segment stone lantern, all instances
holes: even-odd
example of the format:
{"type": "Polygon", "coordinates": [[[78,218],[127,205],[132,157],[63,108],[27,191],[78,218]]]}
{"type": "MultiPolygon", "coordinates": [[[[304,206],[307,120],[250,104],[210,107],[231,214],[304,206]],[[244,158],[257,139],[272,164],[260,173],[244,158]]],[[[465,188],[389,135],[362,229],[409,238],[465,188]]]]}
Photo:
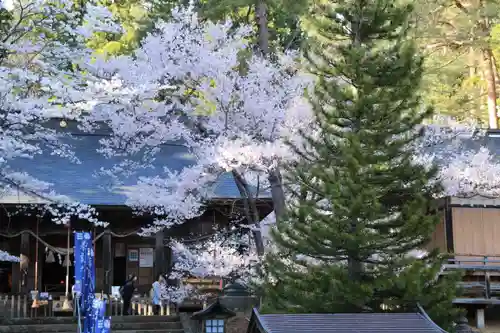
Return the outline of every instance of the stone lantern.
{"type": "Polygon", "coordinates": [[[250,296],[250,293],[245,285],[237,281],[235,282],[227,285],[223,290],[224,297],[225,296],[250,296]]]}
{"type": "Polygon", "coordinates": [[[244,311],[252,308],[256,306],[256,298],[252,296],[246,285],[237,281],[227,285],[223,290],[224,304],[231,309],[237,311],[244,311]]]}
{"type": "Polygon", "coordinates": [[[232,317],[237,314],[226,307],[221,303],[218,297],[215,302],[211,304],[206,308],[193,314],[190,318],[197,323],[197,333],[227,333],[226,325],[227,319],[232,317]]]}
{"type": "Polygon", "coordinates": [[[468,321],[465,316],[461,316],[459,319],[455,328],[455,332],[458,333],[475,333],[475,331],[468,325],[468,321]]]}

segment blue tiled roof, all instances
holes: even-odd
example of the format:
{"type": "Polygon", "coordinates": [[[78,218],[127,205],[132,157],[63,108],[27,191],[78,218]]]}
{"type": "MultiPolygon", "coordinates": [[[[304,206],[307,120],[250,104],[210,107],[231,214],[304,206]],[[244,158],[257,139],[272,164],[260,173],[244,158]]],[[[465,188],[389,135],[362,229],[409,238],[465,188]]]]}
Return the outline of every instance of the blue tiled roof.
{"type": "MultiPolygon", "coordinates": [[[[33,159],[20,159],[9,162],[9,166],[13,171],[25,172],[36,178],[53,184],[54,191],[80,202],[93,205],[125,205],[126,199],[123,188],[117,187],[112,188],[104,185],[109,184],[109,178],[96,175],[96,171],[101,168],[110,168],[119,162],[119,158],[107,159],[96,150],[100,147],[99,140],[105,135],[105,131],[98,135],[83,135],[72,128],[70,132],[75,134],[71,136],[70,143],[81,164],[76,164],[65,158],[51,155],[49,150],[40,155],[36,155],[33,159]]],[[[162,174],[164,166],[173,171],[180,171],[185,167],[194,163],[194,158],[185,146],[178,143],[172,143],[163,146],[161,152],[157,154],[153,167],[141,170],[133,176],[120,179],[124,188],[135,185],[140,177],[149,177],[162,174]]],[[[500,159],[500,130],[490,131],[489,135],[475,139],[457,140],[458,144],[447,142],[429,147],[433,151],[438,152],[442,159],[447,160],[446,155],[452,155],[459,151],[477,151],[484,146],[500,159]]],[[[231,174],[223,174],[213,186],[214,198],[241,198],[231,174]]],[[[32,202],[29,195],[21,193],[15,195],[0,197],[0,203],[19,203],[32,202]]],[[[269,193],[261,193],[261,197],[269,197],[269,193]]]]}
{"type": "MultiPolygon", "coordinates": [[[[193,157],[185,146],[178,144],[172,144],[164,145],[161,152],[157,154],[153,167],[138,171],[133,177],[119,179],[123,183],[122,188],[106,186],[110,184],[109,178],[96,174],[96,170],[102,168],[110,168],[121,160],[114,159],[108,159],[98,152],[100,135],[75,135],[70,139],[76,156],[81,162],[81,164],[74,163],[63,157],[53,156],[48,151],[31,159],[20,159],[9,162],[9,166],[16,171],[25,172],[36,178],[53,184],[53,188],[57,194],[66,195],[72,199],[86,204],[97,205],[125,205],[126,197],[122,189],[137,184],[138,178],[159,175],[163,173],[164,166],[171,171],[180,171],[185,167],[191,165],[194,161],[193,157]]],[[[219,178],[213,189],[216,198],[238,198],[240,195],[231,175],[225,174],[219,178]]],[[[0,198],[2,203],[24,203],[25,201],[19,199],[19,195],[0,198]]]]}

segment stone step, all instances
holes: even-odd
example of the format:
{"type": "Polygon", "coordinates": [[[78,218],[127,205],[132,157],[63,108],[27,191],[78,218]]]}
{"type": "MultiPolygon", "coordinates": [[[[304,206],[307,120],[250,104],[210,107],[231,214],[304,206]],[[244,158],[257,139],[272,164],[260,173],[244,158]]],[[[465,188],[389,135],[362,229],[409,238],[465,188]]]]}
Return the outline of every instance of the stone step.
{"type": "MultiPolygon", "coordinates": [[[[149,330],[120,330],[117,332],[124,333],[183,333],[185,332],[181,329],[173,329],[169,330],[157,329],[153,329],[149,330]]],[[[75,329],[74,331],[70,331],[60,332],[61,333],[75,333],[76,331],[75,329]]]]}
{"type": "MultiPolygon", "coordinates": [[[[118,332],[123,333],[184,333],[183,329],[170,329],[166,330],[162,329],[148,329],[146,330],[121,330],[118,332]]],[[[73,331],[71,332],[67,332],[69,333],[73,333],[73,331]]]]}
{"type": "MultiPolygon", "coordinates": [[[[77,327],[77,323],[69,323],[67,324],[48,324],[26,325],[0,325],[0,333],[59,333],[71,331],[76,333],[77,327]]],[[[116,331],[143,330],[157,330],[169,331],[182,329],[182,326],[180,322],[170,321],[146,322],[114,322],[112,318],[111,325],[112,332],[116,331]]]]}
{"type": "MultiPolygon", "coordinates": [[[[140,328],[138,329],[112,329],[112,332],[127,333],[184,333],[184,330],[181,328],[140,328]]],[[[67,328],[61,331],[57,331],[57,333],[73,333],[78,331],[76,326],[72,328],[67,328]]],[[[40,332],[35,329],[31,330],[26,331],[24,330],[8,331],[14,333],[35,333],[40,332]]],[[[83,326],[82,329],[83,331],[83,326]]],[[[56,331],[51,331],[54,332],[56,331]]]]}
{"type": "Polygon", "coordinates": [[[180,321],[172,322],[174,321],[160,322],[145,322],[123,323],[125,322],[119,323],[114,323],[112,319],[111,324],[113,331],[118,330],[129,330],[152,329],[164,329],[169,330],[182,329],[182,325],[180,321]]]}
{"type": "MultiPolygon", "coordinates": [[[[42,318],[0,318],[0,326],[23,325],[47,325],[70,324],[76,324],[77,320],[73,317],[54,317],[46,318],[40,317],[42,318]]],[[[141,323],[148,322],[146,323],[169,322],[177,322],[180,320],[178,315],[171,315],[169,316],[112,316],[111,319],[112,323],[141,323]]]]}

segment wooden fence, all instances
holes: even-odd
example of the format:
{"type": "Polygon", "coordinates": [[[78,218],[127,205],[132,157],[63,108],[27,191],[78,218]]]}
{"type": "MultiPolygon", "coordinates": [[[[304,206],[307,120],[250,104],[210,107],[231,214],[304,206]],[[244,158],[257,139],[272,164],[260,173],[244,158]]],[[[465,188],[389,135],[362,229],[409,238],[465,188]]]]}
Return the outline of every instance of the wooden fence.
{"type": "MultiPolygon", "coordinates": [[[[33,308],[33,302],[30,297],[23,295],[0,295],[0,317],[9,318],[28,318],[43,317],[66,316],[71,316],[75,315],[74,310],[68,311],[62,309],[63,300],[45,300],[39,301],[38,307],[33,308]]],[[[131,315],[140,316],[146,316],[153,315],[153,305],[149,297],[134,296],[131,302],[131,315]]],[[[109,301],[107,296],[103,296],[107,301],[107,305],[106,316],[123,316],[123,300],[112,299],[109,301]]],[[[160,315],[169,315],[177,312],[177,308],[172,304],[168,302],[160,306],[160,315]]],[[[95,296],[100,298],[101,294],[95,296]]]]}
{"type": "Polygon", "coordinates": [[[0,295],[0,317],[15,318],[21,318],[32,317],[31,308],[31,303],[29,303],[29,299],[25,294],[24,296],[20,295],[0,295]]]}

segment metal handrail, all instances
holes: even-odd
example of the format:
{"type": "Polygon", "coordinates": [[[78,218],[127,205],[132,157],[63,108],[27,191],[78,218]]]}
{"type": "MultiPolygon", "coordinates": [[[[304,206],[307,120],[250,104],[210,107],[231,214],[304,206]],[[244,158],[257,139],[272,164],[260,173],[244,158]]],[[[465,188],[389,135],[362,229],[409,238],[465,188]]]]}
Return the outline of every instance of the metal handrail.
{"type": "Polygon", "coordinates": [[[477,264],[475,266],[486,266],[489,264],[500,264],[500,255],[481,255],[475,254],[477,255],[469,254],[453,254],[452,257],[447,259],[448,265],[477,264]]]}
{"type": "Polygon", "coordinates": [[[484,259],[461,259],[451,258],[447,260],[450,262],[476,262],[493,263],[500,263],[500,260],[490,260],[486,258],[484,259]]]}

